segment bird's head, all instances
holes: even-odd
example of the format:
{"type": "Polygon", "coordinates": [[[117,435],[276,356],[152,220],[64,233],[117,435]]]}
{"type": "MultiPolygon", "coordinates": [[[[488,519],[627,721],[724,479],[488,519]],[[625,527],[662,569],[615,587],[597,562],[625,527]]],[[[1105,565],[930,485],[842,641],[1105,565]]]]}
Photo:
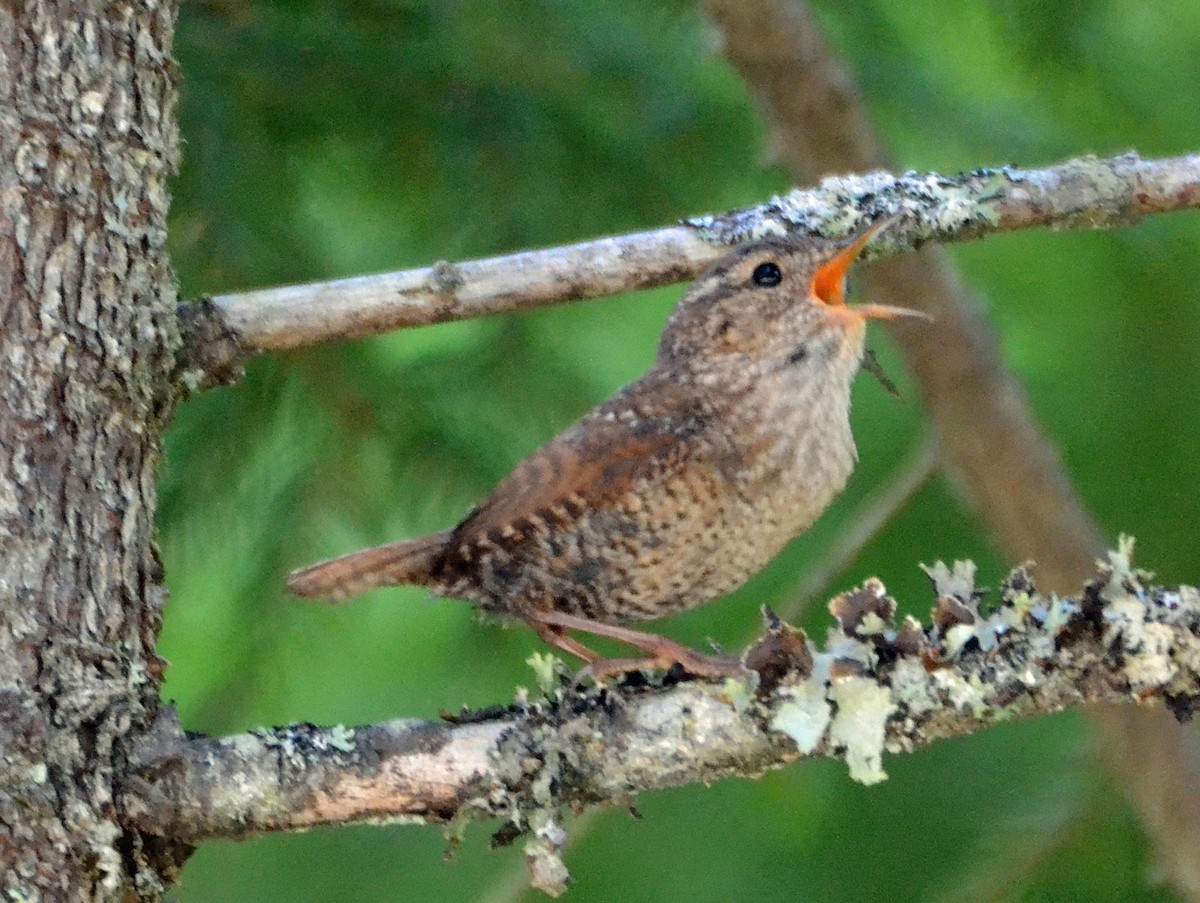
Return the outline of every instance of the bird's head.
{"type": "Polygon", "coordinates": [[[699,277],[669,316],[659,346],[658,361],[698,373],[740,375],[739,382],[794,368],[828,367],[849,379],[862,360],[866,321],[871,318],[924,317],[923,313],[903,308],[874,304],[848,305],[845,300],[845,285],[848,269],[871,238],[895,220],[884,220],[839,243],[818,237],[768,238],[738,247],[699,277]]]}

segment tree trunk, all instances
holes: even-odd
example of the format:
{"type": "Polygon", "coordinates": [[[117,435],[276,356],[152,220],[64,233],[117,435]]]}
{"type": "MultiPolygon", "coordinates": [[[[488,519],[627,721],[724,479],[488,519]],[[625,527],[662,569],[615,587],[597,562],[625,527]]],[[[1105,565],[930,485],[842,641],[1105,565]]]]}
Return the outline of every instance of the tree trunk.
{"type": "Polygon", "coordinates": [[[171,413],[170,374],[177,337],[175,286],[166,250],[167,184],[177,157],[175,66],[170,56],[176,4],[151,0],[11,0],[0,5],[0,414],[0,894],[11,900],[122,900],[159,898],[180,852],[156,849],[122,828],[114,789],[134,745],[155,718],[162,662],[153,655],[165,594],[151,537],[161,433],[171,413]]]}

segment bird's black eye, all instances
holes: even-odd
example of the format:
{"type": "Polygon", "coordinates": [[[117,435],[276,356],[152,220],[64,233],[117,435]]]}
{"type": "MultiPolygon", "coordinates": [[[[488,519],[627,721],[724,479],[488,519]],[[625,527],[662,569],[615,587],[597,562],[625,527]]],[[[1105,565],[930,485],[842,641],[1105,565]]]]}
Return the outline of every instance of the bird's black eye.
{"type": "Polygon", "coordinates": [[[768,261],[760,264],[754,270],[752,276],[752,280],[755,285],[761,287],[774,287],[781,283],[783,276],[781,269],[776,263],[768,261]]]}

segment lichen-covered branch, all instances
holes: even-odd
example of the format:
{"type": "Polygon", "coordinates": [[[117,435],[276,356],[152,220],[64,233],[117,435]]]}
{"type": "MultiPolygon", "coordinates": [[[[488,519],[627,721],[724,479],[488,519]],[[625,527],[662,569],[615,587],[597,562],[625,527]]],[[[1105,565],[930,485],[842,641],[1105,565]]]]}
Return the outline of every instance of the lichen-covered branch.
{"type": "Polygon", "coordinates": [[[1200,154],[1146,161],[1131,153],[1108,159],[1083,157],[1043,169],[985,168],[950,177],[927,173],[874,173],[825,179],[815,188],[797,189],[759,206],[724,214],[697,217],[681,225],[554,248],[373,276],[223,295],[190,303],[183,321],[187,330],[178,377],[185,386],[200,387],[218,378],[232,379],[242,355],[261,350],[284,350],[415,326],[525,309],[644,288],[689,279],[731,245],[768,233],[807,231],[842,235],[882,215],[901,214],[902,220],[871,246],[875,255],[897,253],[926,243],[965,240],[996,232],[1033,227],[1102,227],[1125,223],[1143,214],[1200,206],[1200,154]]]}
{"type": "Polygon", "coordinates": [[[559,868],[554,851],[566,837],[557,823],[561,807],[626,802],[639,792],[736,776],[752,776],[807,756],[834,756],[846,761],[852,778],[870,784],[884,779],[883,754],[908,751],[1020,715],[1054,711],[1098,701],[1164,704],[1183,719],[1200,703],[1200,591],[1149,587],[1130,563],[1131,544],[1124,543],[1076,599],[1039,595],[1024,568],[1011,573],[993,610],[982,613],[970,563],[927,568],[938,597],[930,625],[895,620],[895,605],[877,579],[829,603],[836,624],[820,651],[802,634],[768,617],[768,629],[744,655],[749,678],[722,684],[689,681],[596,688],[557,684],[536,699],[522,693],[516,704],[443,722],[399,721],[356,728],[297,725],[221,739],[163,740],[150,744],[121,799],[128,818],[141,832],[187,842],[336,823],[394,821],[456,823],[479,818],[503,819],[500,840],[529,834],[536,879],[552,891],[559,868]]]}

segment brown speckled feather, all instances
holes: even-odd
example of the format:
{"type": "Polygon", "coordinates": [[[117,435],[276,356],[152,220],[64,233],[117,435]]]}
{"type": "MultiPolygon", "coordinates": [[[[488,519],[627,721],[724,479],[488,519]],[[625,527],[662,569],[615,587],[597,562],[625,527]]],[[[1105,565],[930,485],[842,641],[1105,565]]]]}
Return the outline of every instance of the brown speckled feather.
{"type": "Polygon", "coordinates": [[[444,565],[450,573],[458,562],[475,560],[481,551],[501,549],[512,551],[546,528],[566,529],[599,503],[608,504],[625,496],[637,480],[676,467],[689,452],[688,441],[704,428],[704,419],[698,411],[688,411],[696,403],[668,407],[669,415],[648,416],[637,402],[647,397],[657,405],[675,400],[662,395],[682,394],[677,387],[659,385],[642,380],[630,386],[518,464],[485,501],[459,524],[446,547],[444,565]]]}
{"type": "Polygon", "coordinates": [[[429,585],[433,568],[440,559],[451,531],[447,530],[430,535],[369,548],[293,571],[288,581],[289,590],[295,595],[308,598],[326,597],[333,601],[339,601],[379,587],[412,584],[429,585]]]}
{"type": "Polygon", "coordinates": [[[452,533],[429,585],[443,595],[467,597],[484,608],[499,613],[557,608],[607,620],[624,620],[621,598],[603,599],[602,572],[615,572],[609,551],[640,528],[637,516],[645,486],[669,481],[673,475],[691,465],[707,422],[695,397],[651,377],[636,382],[524,460],[452,533]]]}

